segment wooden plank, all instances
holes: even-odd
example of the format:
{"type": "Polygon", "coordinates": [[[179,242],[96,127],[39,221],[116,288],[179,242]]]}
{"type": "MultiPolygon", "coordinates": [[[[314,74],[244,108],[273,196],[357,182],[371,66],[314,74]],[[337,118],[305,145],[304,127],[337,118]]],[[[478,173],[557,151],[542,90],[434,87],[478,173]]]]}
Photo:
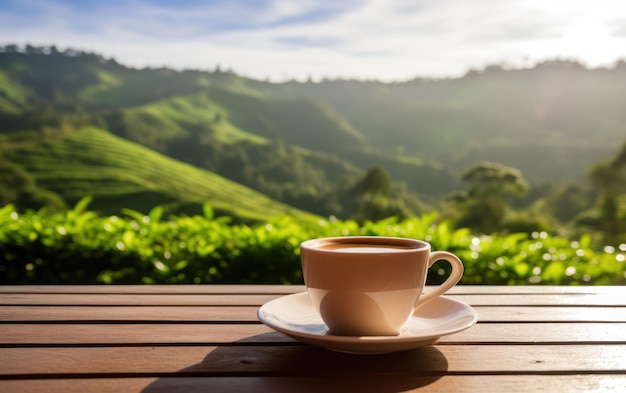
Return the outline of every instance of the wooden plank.
{"type": "Polygon", "coordinates": [[[105,306],[152,306],[156,305],[171,306],[259,306],[281,295],[247,295],[229,294],[215,295],[211,294],[203,295],[173,294],[50,294],[0,294],[0,305],[26,306],[31,305],[82,305],[105,306]]]}
{"type": "Polygon", "coordinates": [[[626,322],[626,307],[529,307],[525,306],[513,307],[500,306],[498,307],[489,307],[473,306],[478,313],[480,322],[570,322],[574,323],[587,322],[626,322]]]}
{"type": "Polygon", "coordinates": [[[470,295],[483,294],[502,294],[506,295],[513,294],[608,294],[616,295],[626,293],[626,287],[617,285],[613,286],[591,286],[580,285],[576,286],[572,285],[568,286],[546,285],[510,285],[506,286],[492,285],[457,285],[448,292],[450,294],[466,294],[470,295]]]}
{"type": "MultiPolygon", "coordinates": [[[[258,324],[74,324],[4,324],[0,337],[0,345],[8,346],[83,345],[143,345],[147,346],[164,344],[171,345],[217,345],[234,343],[251,345],[261,343],[293,343],[294,341],[264,325],[258,324]]],[[[491,344],[504,343],[568,343],[572,344],[597,343],[626,343],[626,324],[620,323],[531,323],[527,324],[505,323],[480,323],[468,329],[440,339],[440,343],[454,344],[473,343],[487,343],[491,344]]]]}
{"type": "Polygon", "coordinates": [[[626,307],[626,291],[623,296],[617,296],[610,294],[516,294],[495,294],[473,295],[445,295],[473,306],[530,306],[534,307],[555,306],[585,306],[589,307],[593,306],[626,307]]]}
{"type": "Polygon", "coordinates": [[[204,284],[193,285],[185,284],[170,284],[168,285],[8,285],[0,286],[0,294],[22,293],[43,294],[279,294],[285,294],[301,292],[305,290],[304,285],[226,285],[204,284]]]}
{"type": "MultiPolygon", "coordinates": [[[[61,321],[66,322],[86,322],[115,323],[124,322],[128,323],[137,322],[207,322],[213,321],[232,322],[236,321],[250,323],[258,322],[257,315],[258,306],[217,307],[207,306],[116,306],[112,307],[100,306],[29,306],[25,307],[7,306],[0,306],[0,323],[61,321]]],[[[626,307],[617,308],[613,307],[522,307],[492,307],[474,306],[481,322],[622,322],[626,322],[626,307]]]]}
{"type": "Polygon", "coordinates": [[[224,344],[238,341],[242,344],[247,342],[254,343],[278,343],[285,341],[293,343],[294,341],[286,338],[282,335],[261,324],[143,324],[7,324],[2,326],[2,332],[0,336],[0,345],[56,345],[60,344],[99,345],[114,345],[118,344],[137,345],[181,344],[185,343],[202,344],[224,344]]]}
{"type": "MultiPolygon", "coordinates": [[[[157,305],[168,306],[260,306],[266,302],[284,295],[231,294],[98,294],[0,294],[0,305],[26,306],[31,305],[77,305],[112,306],[153,306],[157,305]]],[[[509,295],[497,294],[473,295],[445,295],[473,306],[531,306],[535,307],[552,306],[595,306],[626,307],[626,291],[623,297],[605,294],[569,294],[513,294],[509,295]]]]}
{"type": "Polygon", "coordinates": [[[66,306],[53,307],[40,303],[0,307],[0,391],[144,391],[273,391],[435,391],[558,391],[621,390],[626,384],[626,354],[625,291],[612,288],[595,292],[590,288],[577,289],[570,293],[568,288],[524,287],[466,288],[452,296],[477,307],[481,323],[465,331],[442,338],[438,345],[400,353],[378,356],[361,356],[341,354],[301,344],[256,322],[256,310],[264,301],[291,292],[277,290],[268,294],[266,286],[227,287],[212,294],[175,286],[171,292],[138,286],[134,288],[117,288],[120,292],[86,296],[76,288],[76,292],[42,292],[39,296],[0,289],[0,297],[17,296],[68,301],[66,306]],[[114,304],[109,308],[93,301],[97,298],[114,304]],[[130,307],[124,298],[138,304],[130,307]],[[80,297],[88,299],[85,305],[81,305],[80,297]]]}
{"type": "Polygon", "coordinates": [[[153,378],[117,378],[14,380],[0,380],[0,391],[5,392],[38,393],[82,393],[86,392],[101,393],[136,392],[148,393],[175,392],[207,392],[224,393],[252,391],[256,393],[309,392],[392,392],[396,391],[425,393],[445,392],[483,393],[492,391],[513,393],[537,391],[578,393],[587,392],[623,391],[626,381],[626,375],[471,375],[428,376],[428,377],[369,376],[359,374],[332,378],[298,377],[257,377],[239,378],[233,377],[153,378]]]}
{"type": "MultiPolygon", "coordinates": [[[[171,284],[167,285],[8,285],[0,286],[0,294],[22,293],[69,294],[75,293],[84,294],[98,293],[103,294],[285,294],[303,292],[306,288],[302,285],[257,285],[239,284],[227,285],[205,284],[192,285],[186,284],[171,284]]],[[[612,294],[626,294],[626,289],[622,286],[555,286],[533,285],[501,286],[479,285],[457,285],[447,293],[451,294],[466,295],[487,294],[612,294]]],[[[434,288],[428,285],[427,290],[434,288]]]]}
{"type": "Polygon", "coordinates": [[[626,343],[626,324],[614,323],[585,323],[579,324],[557,323],[532,323],[528,324],[506,323],[486,324],[480,323],[470,328],[455,334],[441,338],[440,342],[457,344],[470,343],[496,344],[501,343],[517,344],[522,343],[550,343],[573,344],[596,343],[626,343]]]}
{"type": "Polygon", "coordinates": [[[626,373],[626,345],[603,346],[601,351],[597,345],[515,345],[470,345],[462,346],[438,345],[390,354],[371,356],[345,354],[308,346],[273,347],[269,346],[222,347],[206,346],[157,347],[23,348],[0,348],[0,378],[28,377],[33,378],[50,378],[54,375],[97,376],[108,375],[130,377],[149,374],[154,375],[176,374],[208,376],[238,375],[242,376],[265,375],[287,375],[302,376],[313,375],[334,376],[360,373],[370,375],[430,375],[436,373],[494,374],[539,373],[626,373]]]}
{"type": "Polygon", "coordinates": [[[258,322],[257,313],[259,306],[220,307],[204,306],[117,306],[113,307],[99,306],[30,306],[26,307],[6,306],[0,306],[0,321],[9,322],[17,321],[28,322],[63,321],[67,322],[80,321],[84,322],[88,321],[113,322],[135,322],[139,321],[148,322],[176,321],[199,322],[219,321],[228,322],[238,321],[251,323],[258,322]]]}

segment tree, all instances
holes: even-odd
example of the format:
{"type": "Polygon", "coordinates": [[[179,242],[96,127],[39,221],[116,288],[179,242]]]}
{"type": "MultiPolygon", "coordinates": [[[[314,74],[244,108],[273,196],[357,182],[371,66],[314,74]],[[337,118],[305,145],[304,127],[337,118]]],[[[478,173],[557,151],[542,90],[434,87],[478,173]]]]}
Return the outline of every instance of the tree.
{"type": "Polygon", "coordinates": [[[572,182],[564,182],[552,185],[546,198],[546,206],[551,215],[562,222],[566,222],[572,219],[578,214],[585,209],[588,202],[586,194],[580,186],[572,182]]]}
{"type": "Polygon", "coordinates": [[[368,194],[373,195],[377,195],[385,197],[389,196],[392,184],[388,173],[382,168],[378,166],[375,166],[368,171],[363,178],[362,178],[353,186],[352,191],[355,195],[363,195],[368,194]]]}
{"type": "Polygon", "coordinates": [[[402,220],[412,214],[406,205],[404,199],[396,194],[393,189],[393,184],[389,175],[382,167],[375,166],[349,188],[347,194],[347,201],[343,203],[348,213],[349,218],[362,222],[369,220],[376,221],[391,217],[396,217],[402,220]]]}
{"type": "Polygon", "coordinates": [[[525,195],[528,190],[528,184],[519,170],[496,163],[488,162],[480,162],[467,170],[462,174],[462,179],[470,184],[469,192],[470,196],[480,197],[481,196],[494,195],[501,196],[507,194],[512,194],[521,196],[525,195]]]}
{"type": "Polygon", "coordinates": [[[626,192],[626,141],[619,151],[612,159],[605,161],[601,161],[593,165],[589,173],[590,179],[592,184],[600,194],[598,201],[599,218],[598,223],[598,227],[604,235],[604,242],[611,244],[626,240],[623,234],[626,230],[626,213],[620,211],[620,199],[626,192]]]}
{"type": "Polygon", "coordinates": [[[523,196],[528,190],[528,184],[519,170],[496,163],[488,162],[480,162],[465,171],[462,176],[463,180],[470,184],[468,189],[465,193],[455,194],[455,202],[461,213],[457,221],[457,227],[468,227],[476,231],[487,233],[494,233],[502,228],[503,220],[509,207],[505,199],[505,195],[514,195],[523,196]]]}

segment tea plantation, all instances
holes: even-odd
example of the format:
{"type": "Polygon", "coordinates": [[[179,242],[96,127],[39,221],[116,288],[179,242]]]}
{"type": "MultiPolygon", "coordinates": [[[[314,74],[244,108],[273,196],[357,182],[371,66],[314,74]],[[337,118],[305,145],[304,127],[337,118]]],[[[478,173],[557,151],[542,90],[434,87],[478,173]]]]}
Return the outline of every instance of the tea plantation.
{"type": "MultiPolygon", "coordinates": [[[[588,234],[574,241],[542,232],[478,236],[465,229],[452,229],[446,221],[439,222],[435,214],[399,221],[391,219],[359,225],[354,221],[326,220],[306,220],[283,216],[258,224],[234,224],[226,217],[214,217],[212,207],[204,205],[204,215],[163,217],[163,209],[155,208],[147,216],[131,210],[125,210],[118,216],[104,216],[85,209],[90,200],[84,199],[73,210],[55,214],[31,211],[20,214],[10,205],[0,208],[0,284],[62,284],[243,283],[302,284],[299,256],[299,244],[306,239],[329,236],[368,235],[410,237],[429,241],[435,250],[447,250],[457,254],[464,262],[466,270],[461,284],[498,284],[611,285],[626,284],[626,244],[593,250],[588,234]]],[[[431,269],[429,284],[441,283],[447,274],[447,265],[438,263],[431,269]]]]}

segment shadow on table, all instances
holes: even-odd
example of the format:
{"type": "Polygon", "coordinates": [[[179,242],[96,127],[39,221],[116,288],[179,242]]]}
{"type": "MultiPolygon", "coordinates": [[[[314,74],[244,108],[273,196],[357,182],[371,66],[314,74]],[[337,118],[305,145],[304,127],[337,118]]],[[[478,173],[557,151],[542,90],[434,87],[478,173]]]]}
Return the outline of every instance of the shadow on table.
{"type": "Polygon", "coordinates": [[[447,358],[436,348],[429,346],[401,352],[379,355],[359,355],[339,353],[311,346],[296,343],[292,345],[274,344],[277,332],[254,336],[237,342],[232,345],[215,348],[199,363],[158,379],[146,387],[142,392],[147,393],[180,391],[185,392],[205,391],[216,392],[264,391],[279,392],[311,392],[356,391],[370,393],[403,391],[418,388],[435,382],[445,374],[448,368],[447,358]]]}

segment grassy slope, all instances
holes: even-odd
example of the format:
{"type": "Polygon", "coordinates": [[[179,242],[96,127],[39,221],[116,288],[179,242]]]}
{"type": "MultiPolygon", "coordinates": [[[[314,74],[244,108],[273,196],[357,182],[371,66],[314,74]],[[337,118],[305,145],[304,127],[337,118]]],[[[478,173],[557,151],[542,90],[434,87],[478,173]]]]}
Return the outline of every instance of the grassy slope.
{"type": "Polygon", "coordinates": [[[244,94],[240,91],[218,87],[210,89],[211,98],[229,112],[229,120],[238,127],[269,139],[280,139],[289,144],[302,147],[329,152],[337,152],[352,147],[363,147],[367,145],[365,138],[336,112],[332,108],[320,101],[311,99],[287,99],[274,97],[260,93],[256,94],[244,94]]]}
{"type": "Polygon", "coordinates": [[[158,133],[163,137],[174,137],[183,135],[187,127],[199,124],[210,125],[216,139],[223,143],[232,143],[242,140],[247,140],[259,143],[264,143],[265,139],[234,126],[229,119],[229,112],[210,98],[206,91],[184,96],[177,96],[153,102],[140,106],[121,110],[128,122],[141,122],[141,118],[146,119],[150,118],[153,122],[157,123],[153,131],[158,133]]]}
{"type": "MultiPolygon", "coordinates": [[[[59,105],[72,106],[72,102],[87,110],[119,109],[121,114],[116,117],[119,127],[110,125],[109,129],[116,134],[166,154],[170,152],[169,143],[174,142],[178,149],[188,141],[196,146],[210,131],[210,137],[227,144],[243,140],[261,143],[267,140],[280,140],[288,144],[338,155],[345,161],[350,161],[365,170],[380,163],[380,153],[363,135],[327,104],[315,99],[298,99],[272,94],[258,87],[264,85],[229,73],[213,74],[194,71],[180,72],[163,69],[133,69],[89,55],[74,57],[12,54],[0,57],[0,65],[13,73],[16,79],[33,86],[33,91],[42,98],[62,97],[59,105]],[[190,127],[195,129],[199,139],[190,134],[190,127]],[[21,73],[22,68],[32,70],[25,74],[21,73]]],[[[410,164],[403,160],[403,166],[416,166],[418,172],[422,165],[420,159],[412,158],[410,164]]],[[[396,159],[391,155],[383,161],[390,162],[396,159]]]]}
{"type": "MultiPolygon", "coordinates": [[[[393,179],[408,182],[411,190],[424,195],[438,195],[449,192],[457,185],[456,179],[451,173],[435,163],[422,160],[414,156],[399,156],[387,153],[369,144],[363,136],[331,108],[317,101],[300,99],[296,100],[281,99],[260,93],[216,87],[211,87],[205,91],[191,95],[175,97],[123,110],[124,137],[175,156],[167,147],[175,142],[187,140],[184,155],[177,158],[187,161],[186,157],[197,156],[197,151],[202,149],[202,135],[193,138],[188,135],[190,129],[200,124],[212,132],[211,138],[227,144],[245,140],[257,143],[265,143],[269,140],[280,140],[293,146],[302,146],[293,151],[298,156],[294,162],[280,164],[292,167],[310,160],[312,152],[318,152],[318,159],[328,156],[324,163],[317,161],[316,168],[322,168],[328,180],[336,175],[354,170],[345,171],[348,166],[366,170],[376,165],[380,165],[389,171],[393,179]],[[339,160],[329,159],[334,154],[339,160]]],[[[265,167],[265,163],[275,160],[271,157],[259,158],[259,168],[265,167]]],[[[270,171],[259,175],[272,179],[277,175],[270,171]]],[[[300,179],[298,187],[306,187],[307,179],[300,179]]],[[[369,118],[377,116],[375,114],[364,114],[369,118]]]]}
{"type": "Polygon", "coordinates": [[[15,113],[19,112],[19,107],[25,104],[26,100],[26,94],[21,87],[14,83],[8,75],[0,70],[0,113],[15,113]]]}
{"type": "Polygon", "coordinates": [[[66,57],[5,54],[0,57],[0,68],[19,85],[27,87],[29,92],[42,99],[52,99],[62,108],[78,106],[87,110],[120,109],[138,137],[122,134],[130,139],[169,154],[167,144],[174,139],[182,149],[191,126],[204,125],[222,143],[254,139],[260,143],[265,138],[338,155],[365,169],[376,163],[386,165],[395,179],[414,184],[424,181],[424,177],[408,178],[405,173],[433,173],[437,179],[437,167],[422,165],[428,160],[436,160],[446,168],[463,169],[482,159],[499,162],[519,168],[534,183],[574,176],[581,179],[590,164],[611,154],[616,144],[621,142],[626,114],[621,104],[626,98],[619,82],[626,74],[625,69],[610,71],[591,71],[565,64],[547,65],[528,70],[475,73],[459,79],[436,81],[416,81],[394,84],[348,81],[329,81],[322,83],[289,83],[278,85],[245,79],[226,73],[180,72],[164,69],[133,69],[93,56],[66,57]],[[372,147],[389,151],[385,160],[378,160],[372,147]]]}
{"type": "Polygon", "coordinates": [[[56,192],[69,201],[75,201],[85,195],[94,195],[93,206],[112,215],[124,207],[131,207],[145,211],[157,204],[177,204],[183,202],[209,203],[218,211],[249,220],[264,220],[277,215],[291,215],[304,218],[311,215],[272,200],[259,193],[214,174],[168,158],[144,147],[114,136],[105,131],[94,128],[84,128],[75,134],[47,143],[7,152],[7,156],[24,166],[36,179],[39,185],[56,192]],[[142,201],[144,206],[128,206],[128,200],[142,201]]]}
{"type": "Polygon", "coordinates": [[[229,144],[245,140],[256,143],[266,143],[268,139],[273,140],[280,139],[286,143],[310,149],[326,151],[335,151],[353,147],[364,147],[366,142],[361,134],[329,107],[313,100],[290,100],[271,98],[247,89],[210,86],[196,93],[182,96],[175,96],[133,107],[121,109],[125,128],[130,131],[125,137],[143,142],[151,139],[165,141],[185,137],[188,129],[201,124],[212,131],[212,137],[222,143],[229,144]]]}

